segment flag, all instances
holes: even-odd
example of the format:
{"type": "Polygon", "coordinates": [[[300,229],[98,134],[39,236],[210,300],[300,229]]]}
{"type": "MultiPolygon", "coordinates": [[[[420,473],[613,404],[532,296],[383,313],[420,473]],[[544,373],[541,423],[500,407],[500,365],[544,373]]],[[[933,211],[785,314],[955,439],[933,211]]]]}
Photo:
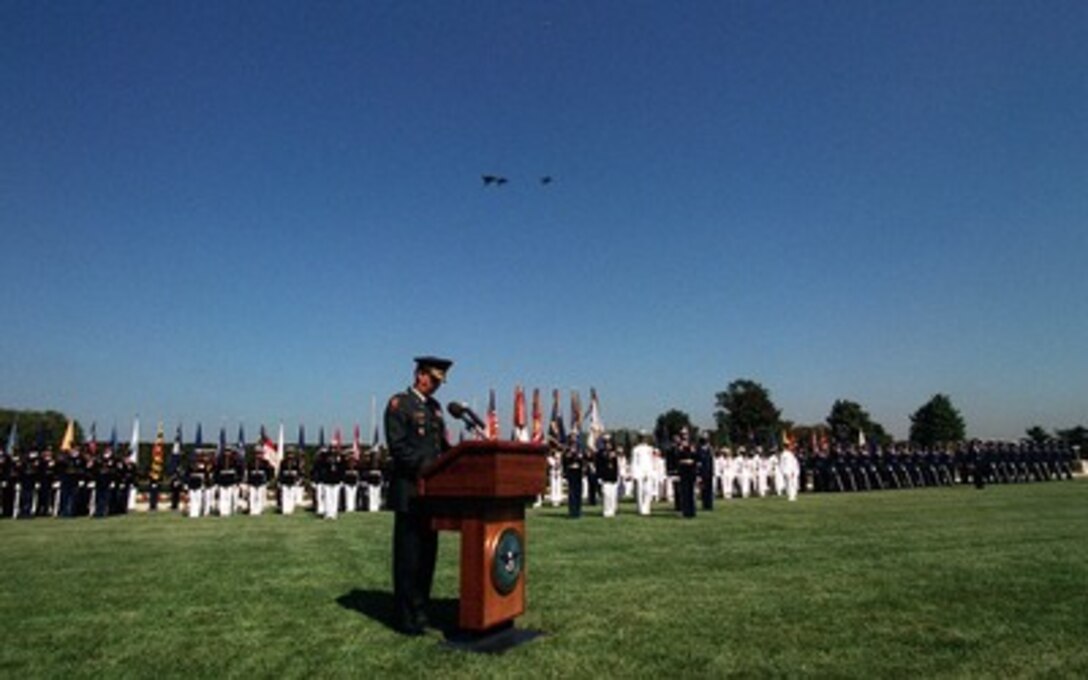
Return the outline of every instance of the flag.
{"type": "Polygon", "coordinates": [[[177,472],[181,464],[182,450],[182,427],[179,423],[176,428],[171,454],[167,464],[167,476],[174,476],[177,472]]]}
{"type": "Polygon", "coordinates": [[[202,425],[198,422],[195,434],[193,447],[189,459],[189,463],[191,464],[195,462],[198,450],[203,446],[202,435],[202,425]]]}
{"type": "Polygon", "coordinates": [[[13,420],[11,428],[9,431],[6,448],[6,452],[10,455],[15,455],[15,449],[18,443],[17,421],[13,420]]]}
{"type": "Polygon", "coordinates": [[[515,389],[514,417],[513,422],[512,440],[523,442],[529,441],[529,433],[527,427],[527,418],[525,396],[523,388],[519,384],[515,389]]]}
{"type": "Polygon", "coordinates": [[[216,461],[220,461],[225,453],[226,447],[226,440],[225,427],[221,425],[217,446],[216,461]]]}
{"type": "Polygon", "coordinates": [[[114,424],[111,429],[111,435],[109,445],[109,449],[114,452],[117,452],[118,445],[116,425],[114,424]]]}
{"type": "Polygon", "coordinates": [[[379,447],[380,442],[379,431],[378,425],[375,423],[373,428],[372,443],[371,448],[375,450],[379,447]]]}
{"type": "Polygon", "coordinates": [[[863,429],[859,428],[858,435],[858,445],[859,449],[865,449],[867,444],[866,439],[865,433],[863,429]]]}
{"type": "MultiPolygon", "coordinates": [[[[267,433],[262,425],[259,444],[260,448],[260,454],[274,466],[278,466],[277,460],[278,452],[278,445],[267,434],[267,433]]],[[[282,434],[282,425],[281,427],[281,436],[282,434]]]]}
{"type": "Polygon", "coordinates": [[[156,437],[153,445],[149,470],[149,481],[154,482],[159,482],[162,477],[164,454],[164,435],[162,422],[158,424],[156,437]]]}
{"type": "Polygon", "coordinates": [[[543,443],[544,438],[540,397],[540,392],[539,388],[534,388],[532,404],[532,427],[530,440],[534,443],[539,444],[543,443]]]}
{"type": "Polygon", "coordinates": [[[68,452],[72,450],[74,443],[75,436],[74,423],[74,419],[69,419],[67,425],[60,447],[60,451],[64,452],[68,452]]]}
{"type": "Polygon", "coordinates": [[[130,448],[129,461],[134,464],[136,463],[139,449],[139,419],[138,415],[134,420],[133,430],[130,448]]]}
{"type": "Polygon", "coordinates": [[[571,435],[580,446],[582,443],[582,409],[580,400],[580,396],[576,390],[571,390],[571,397],[570,437],[571,435]]]}
{"type": "Polygon", "coordinates": [[[283,422],[282,421],[279,425],[277,441],[277,446],[274,460],[272,461],[277,477],[278,477],[279,470],[285,451],[285,435],[283,422]]]}
{"type": "Polygon", "coordinates": [[[300,424],[298,430],[298,447],[300,455],[301,455],[305,448],[305,429],[303,424],[300,424]]]}
{"type": "Polygon", "coordinates": [[[566,443],[566,434],[560,408],[560,398],[559,389],[553,390],[553,400],[551,416],[549,426],[548,438],[554,444],[562,445],[566,443]]]}
{"type": "Polygon", "coordinates": [[[590,403],[587,418],[589,422],[589,432],[588,447],[590,451],[596,451],[598,440],[605,434],[605,429],[600,412],[599,400],[595,389],[590,387],[590,403]]]}
{"type": "Polygon", "coordinates": [[[359,424],[355,424],[354,427],[352,449],[352,457],[357,459],[361,455],[360,432],[359,424]]]}
{"type": "Polygon", "coordinates": [[[782,431],[781,440],[781,448],[793,450],[792,438],[788,430],[784,428],[782,431]]]}
{"type": "Polygon", "coordinates": [[[97,445],[96,422],[92,422],[88,444],[89,450],[92,456],[96,455],[97,451],[97,445]]]}
{"type": "Polygon", "coordinates": [[[335,428],[332,440],[332,446],[335,450],[339,450],[342,445],[342,441],[341,432],[339,427],[335,428]]]}
{"type": "Polygon", "coordinates": [[[246,447],[244,429],[242,424],[239,424],[238,439],[238,450],[240,454],[244,457],[246,447]]]}
{"type": "Polygon", "coordinates": [[[324,428],[322,425],[319,430],[319,436],[318,449],[325,449],[325,437],[324,428]]]}
{"type": "Polygon", "coordinates": [[[488,440],[497,440],[500,435],[500,429],[499,425],[495,399],[495,391],[492,387],[489,392],[489,402],[488,411],[486,415],[486,433],[485,438],[488,440]]]}

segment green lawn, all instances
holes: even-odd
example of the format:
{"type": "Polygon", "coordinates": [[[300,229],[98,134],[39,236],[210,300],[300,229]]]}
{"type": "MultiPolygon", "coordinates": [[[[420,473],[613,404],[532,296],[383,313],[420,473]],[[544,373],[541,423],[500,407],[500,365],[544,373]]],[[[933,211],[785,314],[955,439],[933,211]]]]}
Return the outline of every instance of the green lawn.
{"type": "MultiPolygon", "coordinates": [[[[1011,486],[809,496],[791,504],[777,498],[733,501],[687,521],[661,505],[650,518],[637,517],[630,502],[613,521],[590,515],[571,522],[559,508],[528,511],[529,610],[518,625],[543,630],[546,636],[499,656],[471,655],[442,648],[438,631],[421,638],[403,638],[389,628],[391,514],[348,515],[333,523],[307,515],[190,519],[166,513],[95,520],[0,521],[0,676],[8,678],[77,676],[298,677],[612,677],[833,676],[846,677],[1088,677],[1088,481],[1011,486]]],[[[456,615],[458,538],[442,534],[433,619],[451,624],[456,615]]]]}

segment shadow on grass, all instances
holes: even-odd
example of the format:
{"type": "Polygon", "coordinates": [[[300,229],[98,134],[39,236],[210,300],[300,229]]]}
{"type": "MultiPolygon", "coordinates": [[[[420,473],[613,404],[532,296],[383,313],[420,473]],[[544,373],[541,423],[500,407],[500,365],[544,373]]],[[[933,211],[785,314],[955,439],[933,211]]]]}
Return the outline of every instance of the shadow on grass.
{"type": "MultiPolygon", "coordinates": [[[[397,630],[393,595],[391,591],[354,589],[337,598],[336,602],[346,609],[353,610],[393,630],[397,630]]],[[[427,612],[431,625],[448,635],[457,630],[459,600],[452,598],[431,599],[427,612]]]]}

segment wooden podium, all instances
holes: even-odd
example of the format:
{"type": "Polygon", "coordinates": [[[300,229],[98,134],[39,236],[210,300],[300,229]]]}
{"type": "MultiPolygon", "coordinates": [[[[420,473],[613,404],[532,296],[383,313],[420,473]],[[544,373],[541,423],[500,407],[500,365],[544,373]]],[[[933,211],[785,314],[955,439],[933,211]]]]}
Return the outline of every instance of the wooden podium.
{"type": "Polygon", "coordinates": [[[525,611],[526,572],[525,551],[525,506],[545,489],[547,473],[547,446],[503,441],[467,441],[447,451],[420,473],[418,492],[432,518],[434,530],[459,531],[461,536],[459,625],[462,630],[479,633],[510,623],[525,611]]]}

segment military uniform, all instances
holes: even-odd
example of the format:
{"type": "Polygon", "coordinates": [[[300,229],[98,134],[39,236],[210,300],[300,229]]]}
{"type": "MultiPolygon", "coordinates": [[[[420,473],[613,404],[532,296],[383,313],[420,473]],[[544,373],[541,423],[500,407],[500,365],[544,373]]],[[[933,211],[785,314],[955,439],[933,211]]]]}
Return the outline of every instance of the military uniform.
{"type": "Polygon", "coordinates": [[[568,515],[572,518],[579,518],[581,514],[583,476],[583,455],[576,440],[572,438],[563,451],[562,462],[564,473],[567,481],[568,503],[568,515]]]}
{"type": "Polygon", "coordinates": [[[416,358],[416,383],[410,388],[393,396],[388,403],[384,415],[385,432],[392,463],[392,471],[389,490],[389,505],[395,511],[393,541],[393,574],[395,615],[398,628],[406,634],[421,634],[426,623],[425,609],[430,599],[437,553],[438,534],[431,525],[431,517],[418,498],[417,486],[420,470],[439,456],[449,445],[441,404],[432,396],[423,394],[427,389],[420,380],[427,380],[432,394],[445,378],[445,374],[452,362],[432,357],[416,358]]]}
{"type": "Polygon", "coordinates": [[[683,517],[690,518],[694,517],[696,509],[695,500],[695,481],[697,473],[697,463],[695,450],[685,436],[675,449],[677,470],[679,477],[679,481],[677,499],[680,511],[683,517]]]}
{"type": "Polygon", "coordinates": [[[613,443],[607,439],[597,454],[595,467],[597,476],[601,484],[603,512],[603,517],[614,517],[617,509],[619,473],[619,461],[613,443]]]}

